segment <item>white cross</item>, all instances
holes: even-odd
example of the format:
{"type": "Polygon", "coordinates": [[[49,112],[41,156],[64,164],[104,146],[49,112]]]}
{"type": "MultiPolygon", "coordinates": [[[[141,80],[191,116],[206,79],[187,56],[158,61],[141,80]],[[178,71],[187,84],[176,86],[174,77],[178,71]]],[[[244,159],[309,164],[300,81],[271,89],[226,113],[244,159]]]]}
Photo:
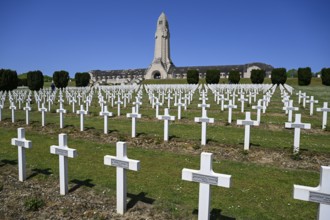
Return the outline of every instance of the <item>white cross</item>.
{"type": "Polygon", "coordinates": [[[288,122],[292,122],[292,111],[297,111],[300,109],[297,107],[293,107],[293,100],[289,100],[288,105],[285,107],[283,107],[283,110],[286,110],[288,113],[288,122]]]}
{"type": "Polygon", "coordinates": [[[108,107],[106,106],[104,106],[104,110],[100,112],[100,116],[104,116],[104,134],[107,134],[108,132],[108,117],[113,115],[111,111],[110,113],[108,110],[108,107]]]}
{"type": "Polygon", "coordinates": [[[42,107],[38,109],[41,113],[42,115],[42,125],[44,128],[45,124],[45,113],[47,112],[47,108],[45,108],[44,103],[42,103],[42,107]]]}
{"type": "Polygon", "coordinates": [[[300,130],[303,129],[309,129],[311,128],[311,124],[307,123],[302,123],[301,120],[301,114],[296,114],[295,117],[295,122],[291,123],[287,122],[285,124],[285,128],[294,128],[294,146],[293,153],[295,154],[299,153],[300,141],[300,130]]]}
{"type": "Polygon", "coordinates": [[[12,123],[16,122],[15,121],[15,115],[16,105],[15,107],[14,102],[11,102],[9,109],[11,109],[12,117],[12,123]]]}
{"type": "Polygon", "coordinates": [[[214,123],[214,118],[208,118],[207,115],[207,111],[205,110],[203,110],[202,115],[202,117],[195,117],[195,122],[201,122],[202,126],[201,133],[201,145],[206,145],[206,123],[214,123]]]}
{"type": "Polygon", "coordinates": [[[26,165],[25,148],[30,149],[32,148],[32,143],[30,140],[26,140],[25,137],[25,129],[23,128],[19,128],[17,129],[18,137],[16,138],[12,138],[11,141],[11,145],[19,147],[18,148],[18,165],[19,181],[23,182],[26,178],[26,165]]]}
{"type": "Polygon", "coordinates": [[[173,97],[171,97],[171,93],[169,92],[167,97],[165,98],[168,102],[168,108],[170,108],[171,103],[171,99],[173,99],[173,97]]]}
{"type": "Polygon", "coordinates": [[[182,173],[182,180],[191,181],[200,183],[199,186],[199,195],[198,218],[200,220],[205,220],[209,219],[210,209],[211,193],[210,189],[210,185],[220,186],[223,187],[230,188],[231,180],[231,175],[229,175],[214,173],[212,167],[212,153],[201,152],[200,170],[195,170],[183,168],[182,173]]]}
{"type": "Polygon", "coordinates": [[[136,137],[136,120],[137,118],[141,118],[141,114],[139,114],[136,112],[135,107],[132,107],[132,113],[127,113],[127,114],[128,119],[130,116],[132,119],[132,137],[136,137]]]}
{"type": "Polygon", "coordinates": [[[126,174],[127,170],[131,170],[136,171],[140,170],[140,161],[138,160],[133,160],[128,158],[127,155],[127,147],[125,142],[117,142],[116,147],[116,156],[112,156],[108,155],[104,156],[104,164],[107,165],[116,167],[116,182],[117,204],[117,213],[122,214],[126,213],[127,199],[127,176],[126,174]]]}
{"type": "Polygon", "coordinates": [[[29,111],[31,111],[31,107],[30,107],[28,102],[26,102],[26,106],[22,108],[24,109],[23,110],[27,111],[26,112],[26,123],[28,126],[29,122],[29,111]]]}
{"type": "Polygon", "coordinates": [[[140,99],[140,97],[136,97],[135,96],[136,100],[137,101],[133,102],[133,105],[135,105],[137,115],[139,112],[139,106],[142,105],[142,101],[141,103],[139,99],[140,99]]]}
{"type": "Polygon", "coordinates": [[[218,102],[221,101],[221,111],[224,111],[224,101],[225,101],[229,100],[223,96],[225,95],[221,94],[218,96],[218,102]]]}
{"type": "Polygon", "coordinates": [[[60,114],[60,128],[62,129],[64,125],[64,119],[63,114],[67,113],[66,112],[66,111],[63,107],[62,103],[60,103],[60,108],[55,111],[60,114]]]}
{"type": "Polygon", "coordinates": [[[87,115],[88,113],[88,111],[86,111],[83,109],[83,105],[81,105],[80,108],[80,110],[77,110],[76,114],[80,114],[80,131],[84,131],[84,115],[87,115]]]}
{"type": "Polygon", "coordinates": [[[330,108],[328,108],[328,102],[324,102],[323,104],[323,108],[317,108],[317,112],[323,112],[322,123],[322,129],[325,129],[327,124],[327,113],[330,112],[330,108]]]}
{"type": "Polygon", "coordinates": [[[264,105],[261,104],[262,100],[260,99],[259,99],[257,104],[256,106],[252,106],[252,109],[257,109],[257,120],[260,124],[261,119],[260,121],[261,117],[261,110],[265,108],[264,105]]]}
{"type": "Polygon", "coordinates": [[[156,99],[155,106],[156,104],[156,118],[158,118],[159,114],[159,106],[162,106],[162,103],[158,101],[160,100],[158,98],[154,98],[156,99]]]}
{"type": "Polygon", "coordinates": [[[244,102],[249,100],[244,98],[244,94],[241,94],[241,97],[238,99],[241,103],[241,112],[244,112],[244,102]]]}
{"type": "Polygon", "coordinates": [[[202,111],[206,110],[206,108],[210,108],[210,104],[206,104],[204,99],[203,101],[202,99],[202,104],[197,104],[199,105],[197,106],[202,108],[202,111]]]}
{"type": "Polygon", "coordinates": [[[259,126],[259,123],[260,122],[251,120],[251,114],[250,112],[246,112],[246,118],[243,120],[237,120],[237,124],[239,125],[243,125],[245,126],[245,130],[244,145],[244,150],[249,150],[250,142],[250,126],[259,126]]]}
{"type": "Polygon", "coordinates": [[[117,104],[117,116],[120,116],[120,105],[124,103],[121,101],[119,96],[118,95],[118,100],[114,102],[116,103],[114,104],[117,104]]]}
{"type": "Polygon", "coordinates": [[[302,93],[300,89],[299,92],[295,94],[298,96],[298,104],[302,103],[301,102],[302,93]]]}
{"type": "Polygon", "coordinates": [[[310,103],[310,115],[313,115],[314,105],[314,103],[318,103],[318,100],[314,100],[314,96],[312,96],[311,95],[310,100],[305,101],[308,103],[310,103]]]}
{"type": "Polygon", "coordinates": [[[164,141],[168,141],[168,135],[169,125],[169,121],[173,121],[175,120],[175,116],[173,116],[169,115],[169,111],[168,108],[165,108],[164,111],[164,115],[159,115],[157,118],[160,120],[164,120],[164,141]]]}
{"type": "Polygon", "coordinates": [[[68,157],[71,158],[75,158],[77,155],[76,149],[69,148],[67,144],[67,135],[62,133],[63,134],[59,134],[59,144],[58,146],[54,145],[50,146],[50,153],[53,154],[59,155],[59,162],[60,182],[60,195],[64,195],[68,193],[68,157]]]}
{"type": "Polygon", "coordinates": [[[232,104],[232,100],[229,100],[229,104],[228,105],[224,105],[224,108],[228,108],[228,123],[231,124],[232,120],[232,109],[236,109],[237,107],[237,105],[234,105],[232,104]]]}
{"type": "Polygon", "coordinates": [[[294,199],[319,203],[318,218],[318,220],[328,220],[330,215],[330,167],[328,166],[321,166],[320,177],[320,182],[319,186],[315,187],[310,187],[299,185],[294,185],[294,199]]]}
{"type": "Polygon", "coordinates": [[[182,119],[181,118],[181,107],[186,105],[180,101],[182,100],[179,98],[178,102],[173,105],[178,107],[178,120],[182,119]]]}
{"type": "Polygon", "coordinates": [[[263,113],[266,113],[266,111],[268,104],[268,100],[266,96],[264,94],[263,96],[263,100],[262,98],[263,106],[263,113]]]}
{"type": "Polygon", "coordinates": [[[301,97],[303,100],[303,108],[307,107],[306,106],[306,99],[310,97],[305,94],[307,93],[302,93],[301,97]]]}
{"type": "Polygon", "coordinates": [[[0,121],[2,121],[2,114],[3,104],[0,103],[0,121]]]}

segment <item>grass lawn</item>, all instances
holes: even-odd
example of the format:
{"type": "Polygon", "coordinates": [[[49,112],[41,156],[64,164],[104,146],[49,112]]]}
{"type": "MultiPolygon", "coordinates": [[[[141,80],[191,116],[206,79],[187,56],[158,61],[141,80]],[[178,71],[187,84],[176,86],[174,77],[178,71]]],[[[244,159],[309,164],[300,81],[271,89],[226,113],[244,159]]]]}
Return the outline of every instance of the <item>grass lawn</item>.
{"type": "MultiPolygon", "coordinates": [[[[232,187],[228,189],[217,187],[212,187],[212,213],[217,216],[239,219],[315,219],[317,211],[317,204],[293,199],[293,184],[315,186],[319,184],[319,174],[318,170],[281,168],[267,164],[233,160],[229,159],[221,160],[214,158],[213,171],[232,175],[232,187]]],[[[98,116],[100,109],[95,95],[89,114],[85,119],[85,128],[84,135],[76,136],[79,131],[79,116],[71,112],[71,107],[65,105],[68,112],[65,116],[65,129],[59,129],[59,116],[55,111],[59,107],[57,102],[52,108],[51,112],[46,114],[47,132],[43,132],[41,125],[41,113],[36,111],[37,107],[34,102],[30,113],[31,125],[27,126],[26,138],[33,141],[33,148],[26,151],[27,165],[30,173],[33,168],[48,169],[55,175],[49,176],[37,175],[41,183],[44,178],[52,178],[58,182],[58,157],[50,154],[49,146],[58,144],[58,134],[63,132],[68,134],[69,147],[77,149],[78,157],[74,159],[69,159],[69,179],[90,180],[96,186],[92,189],[100,193],[107,189],[110,196],[115,196],[115,168],[103,165],[103,156],[108,155],[115,155],[115,143],[111,140],[103,142],[94,138],[103,136],[103,118],[98,116]]],[[[141,170],[137,172],[128,172],[128,192],[133,194],[146,193],[146,197],[153,199],[155,208],[169,212],[177,219],[186,219],[197,218],[196,211],[198,207],[198,184],[181,180],[181,172],[183,168],[199,169],[200,159],[199,153],[185,153],[181,151],[176,152],[166,148],[167,144],[162,145],[163,141],[163,121],[155,120],[155,111],[148,102],[145,90],[140,111],[142,118],[137,120],[137,133],[141,138],[157,140],[162,149],[147,149],[128,145],[128,158],[141,160],[141,170]]],[[[281,109],[282,105],[279,89],[277,89],[265,114],[261,116],[261,126],[251,128],[251,142],[260,149],[271,150],[285,149],[291,152],[293,143],[293,130],[283,128],[288,118],[281,109]]],[[[208,103],[212,105],[208,112],[208,117],[215,117],[215,123],[207,125],[207,137],[215,155],[223,143],[233,148],[243,148],[244,134],[244,127],[236,125],[236,120],[245,118],[244,114],[239,111],[241,103],[237,102],[238,108],[234,112],[232,125],[227,124],[227,111],[221,112],[220,107],[213,101],[213,97],[210,92],[208,103]]],[[[298,105],[296,95],[292,95],[294,105],[299,107],[303,122],[312,123],[312,129],[302,131],[301,138],[301,149],[312,154],[321,154],[330,159],[329,132],[321,130],[321,114],[315,111],[314,116],[309,116],[309,109],[298,105]]],[[[182,120],[170,123],[170,129],[169,133],[172,138],[169,143],[176,142],[180,145],[189,142],[200,148],[200,139],[201,125],[194,122],[194,117],[201,117],[201,109],[197,108],[199,94],[195,92],[193,101],[186,111],[182,111],[182,120]]],[[[9,160],[17,160],[17,148],[10,146],[10,139],[17,136],[16,125],[7,126],[11,120],[11,113],[8,108],[8,101],[6,101],[0,124],[0,161],[9,160]]],[[[109,137],[115,136],[123,141],[128,140],[131,133],[131,120],[126,117],[126,113],[131,112],[131,103],[126,108],[121,110],[122,116],[109,118],[109,137]]],[[[320,102],[317,106],[321,106],[323,101],[330,101],[330,87],[321,86],[318,79],[313,80],[312,86],[302,87],[297,86],[293,79],[289,79],[287,83],[294,87],[294,94],[300,90],[306,91],[308,95],[314,95],[320,102]]],[[[15,119],[22,125],[25,121],[25,114],[24,110],[17,110],[15,119]]],[[[252,111],[252,119],[256,118],[255,110],[251,110],[251,106],[245,105],[246,111],[252,111]]],[[[169,113],[177,116],[177,108],[172,106],[169,113]]],[[[161,80],[143,81],[149,84],[159,84],[161,80]]],[[[116,115],[117,107],[111,107],[108,103],[108,109],[116,115]]],[[[162,107],[159,114],[163,114],[162,107]]]]}

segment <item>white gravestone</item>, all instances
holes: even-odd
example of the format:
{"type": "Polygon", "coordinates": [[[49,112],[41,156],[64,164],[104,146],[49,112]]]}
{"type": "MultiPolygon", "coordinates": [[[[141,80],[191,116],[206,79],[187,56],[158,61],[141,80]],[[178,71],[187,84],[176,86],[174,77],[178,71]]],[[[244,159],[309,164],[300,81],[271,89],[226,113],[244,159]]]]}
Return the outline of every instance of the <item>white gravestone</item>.
{"type": "Polygon", "coordinates": [[[318,103],[318,100],[314,100],[314,96],[312,96],[311,95],[310,100],[305,101],[308,103],[310,103],[310,114],[312,117],[314,110],[314,103],[318,103]]]}
{"type": "Polygon", "coordinates": [[[11,141],[11,145],[19,147],[18,148],[18,167],[19,177],[19,181],[23,182],[26,178],[26,165],[25,148],[30,149],[32,148],[32,143],[30,140],[26,140],[25,137],[25,129],[23,128],[18,128],[17,133],[18,133],[18,137],[16,138],[12,138],[11,141]]]}
{"type": "Polygon", "coordinates": [[[104,134],[107,134],[108,132],[108,117],[113,115],[112,112],[109,112],[107,106],[104,106],[104,110],[100,112],[100,116],[104,116],[104,134]]]}
{"type": "Polygon", "coordinates": [[[206,145],[206,123],[214,123],[214,118],[209,118],[208,119],[206,110],[203,110],[202,115],[202,117],[195,117],[195,122],[198,122],[202,124],[201,137],[201,145],[206,145]]]}
{"type": "Polygon", "coordinates": [[[132,137],[136,137],[136,120],[137,118],[141,118],[141,114],[138,114],[135,109],[136,109],[136,107],[132,107],[132,113],[127,113],[127,117],[129,118],[130,116],[132,119],[132,137]]]}
{"type": "Polygon", "coordinates": [[[62,115],[66,113],[66,111],[63,107],[62,103],[60,103],[60,108],[55,111],[60,114],[60,128],[62,129],[64,126],[64,115],[62,115]]]}
{"type": "Polygon", "coordinates": [[[127,156],[127,147],[125,142],[117,142],[116,147],[116,156],[117,157],[108,155],[104,156],[104,164],[107,165],[116,167],[116,182],[117,204],[117,213],[122,214],[126,213],[127,199],[127,178],[126,174],[127,170],[131,170],[136,171],[140,170],[140,161],[136,160],[129,159],[127,156]]]}
{"type": "Polygon", "coordinates": [[[256,106],[252,106],[252,109],[257,109],[257,120],[260,124],[261,118],[261,109],[262,111],[264,107],[265,109],[264,105],[261,104],[262,100],[260,99],[259,99],[257,104],[256,106]]]}
{"type": "Polygon", "coordinates": [[[200,183],[199,188],[199,195],[198,218],[200,220],[205,220],[209,219],[210,213],[210,206],[211,196],[210,185],[219,186],[229,188],[231,184],[231,175],[229,175],[214,173],[212,167],[212,153],[201,152],[200,170],[195,170],[183,168],[182,173],[182,180],[196,182],[200,183]]]}
{"type": "Polygon", "coordinates": [[[12,114],[12,123],[16,122],[15,121],[15,115],[16,105],[15,107],[14,102],[11,102],[9,109],[11,109],[11,114],[12,112],[11,116],[12,114]]]}
{"type": "Polygon", "coordinates": [[[178,120],[182,119],[181,118],[181,107],[184,107],[185,105],[186,104],[182,103],[180,98],[179,98],[178,102],[173,105],[178,107],[178,120]]]}
{"type": "Polygon", "coordinates": [[[169,111],[168,108],[165,108],[164,111],[164,115],[159,115],[158,118],[160,120],[164,120],[164,141],[168,141],[168,137],[169,125],[169,121],[173,121],[175,120],[175,116],[173,116],[169,115],[169,111]]]}
{"type": "Polygon", "coordinates": [[[303,100],[303,108],[306,108],[306,99],[310,97],[305,94],[307,93],[302,93],[301,97],[303,100]]]}
{"type": "Polygon", "coordinates": [[[317,108],[317,112],[323,112],[322,123],[322,129],[325,129],[327,124],[327,115],[329,111],[330,113],[330,108],[328,108],[328,102],[324,102],[323,105],[323,107],[321,108],[317,108]]]}
{"type": "Polygon", "coordinates": [[[26,102],[26,106],[22,108],[24,109],[23,110],[27,111],[26,112],[26,125],[29,125],[29,111],[31,111],[31,107],[29,106],[28,102],[26,102]]]}
{"type": "Polygon", "coordinates": [[[120,112],[121,108],[120,105],[124,103],[121,101],[119,96],[118,95],[118,100],[114,102],[116,103],[114,104],[117,104],[117,116],[120,116],[120,112]]]}
{"type": "Polygon", "coordinates": [[[238,99],[241,103],[241,111],[243,114],[244,110],[244,102],[248,101],[249,100],[245,98],[244,95],[245,94],[241,94],[240,98],[238,99]]]}
{"type": "Polygon", "coordinates": [[[47,108],[45,108],[44,103],[42,103],[42,107],[37,109],[41,112],[42,116],[42,126],[44,127],[45,126],[45,122],[46,118],[45,117],[45,113],[47,112],[47,108]]]}
{"type": "Polygon", "coordinates": [[[246,112],[246,118],[243,120],[237,120],[237,124],[239,125],[243,125],[245,126],[245,130],[244,145],[244,150],[249,150],[250,142],[250,126],[259,126],[259,123],[260,122],[251,120],[251,116],[250,112],[246,112]]]}
{"type": "Polygon", "coordinates": [[[232,109],[236,109],[237,107],[237,105],[233,105],[232,103],[232,99],[231,101],[230,99],[228,105],[224,105],[224,108],[228,108],[228,123],[231,124],[232,120],[232,109]]]}
{"type": "Polygon", "coordinates": [[[300,135],[301,129],[311,129],[311,124],[307,123],[302,123],[301,120],[301,114],[296,114],[295,117],[295,122],[291,123],[287,122],[285,124],[285,128],[294,128],[294,146],[293,153],[295,154],[299,153],[300,141],[300,135]]]}
{"type": "Polygon", "coordinates": [[[71,158],[75,158],[77,155],[76,149],[69,148],[67,145],[67,135],[65,134],[59,134],[59,144],[58,146],[54,145],[50,146],[50,153],[53,154],[59,155],[59,162],[60,182],[60,194],[65,196],[68,192],[68,157],[71,158]]]}
{"type": "Polygon", "coordinates": [[[310,187],[298,185],[294,185],[294,199],[319,203],[318,218],[318,220],[329,220],[330,214],[330,167],[328,166],[321,166],[320,177],[320,183],[318,187],[310,187]]]}
{"type": "Polygon", "coordinates": [[[80,111],[79,109],[76,113],[80,115],[80,131],[84,131],[84,115],[88,114],[88,112],[83,109],[83,105],[80,106],[80,111]]]}
{"type": "Polygon", "coordinates": [[[289,100],[288,105],[285,107],[283,107],[283,110],[286,110],[288,113],[288,122],[292,122],[292,111],[297,111],[300,109],[297,107],[293,107],[293,100],[289,100]]]}
{"type": "Polygon", "coordinates": [[[162,106],[162,103],[158,101],[160,100],[157,98],[156,99],[156,103],[155,101],[156,109],[156,118],[158,118],[159,114],[159,106],[162,106]]]}

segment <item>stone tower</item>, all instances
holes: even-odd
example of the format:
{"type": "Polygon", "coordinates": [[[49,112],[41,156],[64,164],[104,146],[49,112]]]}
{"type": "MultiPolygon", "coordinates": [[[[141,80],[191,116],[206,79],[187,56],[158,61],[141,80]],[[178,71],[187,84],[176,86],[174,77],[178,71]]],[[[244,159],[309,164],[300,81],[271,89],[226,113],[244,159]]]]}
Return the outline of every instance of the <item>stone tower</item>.
{"type": "Polygon", "coordinates": [[[145,76],[146,79],[155,79],[162,78],[160,79],[172,78],[172,74],[169,74],[172,66],[173,67],[174,66],[171,60],[170,55],[170,35],[168,22],[166,17],[164,13],[161,13],[161,14],[158,19],[157,24],[157,29],[155,35],[155,45],[154,56],[153,60],[151,64],[147,70],[145,76]]]}

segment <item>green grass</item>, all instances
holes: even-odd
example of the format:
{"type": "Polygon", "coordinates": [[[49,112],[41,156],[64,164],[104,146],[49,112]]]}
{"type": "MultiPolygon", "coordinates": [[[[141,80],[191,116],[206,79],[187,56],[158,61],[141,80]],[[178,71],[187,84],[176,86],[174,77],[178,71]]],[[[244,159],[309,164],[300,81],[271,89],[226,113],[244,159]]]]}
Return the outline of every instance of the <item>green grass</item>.
{"type": "MultiPolygon", "coordinates": [[[[223,160],[214,160],[213,171],[232,175],[232,187],[228,189],[217,187],[212,187],[212,208],[216,212],[220,210],[222,215],[239,219],[314,219],[317,212],[317,204],[293,200],[293,184],[312,186],[317,186],[319,182],[319,173],[311,170],[298,170],[279,168],[261,164],[223,160]]],[[[53,106],[51,112],[46,114],[47,134],[43,133],[41,126],[41,113],[36,111],[37,107],[35,102],[32,106],[33,110],[30,114],[32,124],[25,127],[25,112],[21,110],[16,111],[16,120],[27,129],[26,138],[33,141],[33,148],[27,151],[27,163],[29,170],[50,168],[54,175],[47,177],[40,175],[36,176],[41,182],[46,178],[51,178],[58,182],[58,157],[49,153],[49,146],[58,143],[58,133],[68,133],[69,139],[69,147],[77,149],[79,157],[69,160],[69,175],[70,179],[86,180],[91,179],[96,186],[92,189],[100,192],[109,189],[109,196],[115,197],[115,168],[103,166],[103,157],[108,154],[115,155],[115,147],[113,142],[103,143],[96,137],[103,137],[103,118],[98,116],[100,109],[95,95],[89,114],[85,119],[85,137],[76,137],[76,133],[80,134],[79,129],[79,116],[71,112],[71,107],[65,105],[68,112],[65,116],[65,129],[59,129],[59,116],[56,112],[58,104],[53,106]]],[[[164,144],[164,150],[148,149],[142,149],[138,147],[129,146],[128,153],[129,158],[141,160],[141,172],[128,172],[128,192],[135,194],[145,192],[147,196],[155,200],[156,208],[169,212],[177,219],[185,218],[189,219],[198,217],[193,213],[198,205],[198,183],[181,181],[181,172],[183,168],[199,169],[199,155],[187,154],[171,152],[166,150],[168,145],[164,144]]],[[[293,139],[293,130],[283,128],[287,118],[282,110],[283,104],[280,97],[279,89],[277,89],[265,114],[261,116],[262,122],[260,126],[251,128],[251,143],[261,149],[280,150],[292,151],[293,139]]],[[[221,112],[219,107],[213,100],[213,96],[210,92],[208,103],[212,105],[208,112],[208,117],[215,117],[215,123],[207,125],[207,137],[213,147],[215,155],[223,144],[235,148],[243,149],[244,127],[236,125],[236,120],[246,118],[239,110],[241,104],[237,102],[238,108],[233,115],[233,124],[226,126],[228,111],[221,112]]],[[[294,105],[301,108],[298,112],[302,114],[302,122],[312,123],[312,130],[303,130],[301,136],[301,144],[302,154],[308,152],[312,154],[319,153],[326,157],[330,157],[329,132],[321,130],[321,114],[315,111],[313,116],[309,116],[309,109],[298,106],[296,95],[292,95],[294,105]]],[[[197,91],[192,102],[187,111],[182,111],[182,120],[170,123],[170,129],[169,134],[174,137],[170,142],[177,142],[179,146],[185,147],[185,143],[189,142],[197,150],[200,146],[200,136],[201,128],[200,124],[194,122],[194,117],[201,117],[201,109],[197,107],[199,95],[197,91]]],[[[142,118],[137,120],[137,133],[146,139],[157,140],[153,143],[163,143],[163,122],[155,119],[155,111],[148,102],[147,95],[144,93],[140,111],[142,118]]],[[[126,117],[126,113],[131,112],[132,103],[121,109],[121,117],[110,117],[108,125],[111,132],[107,136],[116,137],[123,141],[129,139],[131,132],[131,120],[126,117]]],[[[17,148],[10,146],[10,139],[17,136],[15,126],[4,127],[4,123],[0,121],[0,160],[17,160],[17,148]]],[[[313,79],[312,85],[305,87],[298,87],[295,79],[288,79],[288,83],[294,87],[294,94],[300,90],[306,91],[308,95],[313,95],[321,102],[316,106],[321,106],[323,101],[330,101],[330,87],[321,86],[319,79],[313,79]]],[[[11,122],[11,113],[7,101],[2,112],[3,122],[11,122]]],[[[144,83],[156,83],[185,82],[178,80],[171,81],[153,80],[149,81],[145,80],[144,83]]],[[[251,110],[251,106],[245,105],[246,111],[252,111],[252,118],[256,118],[255,110],[251,110]]],[[[108,103],[108,109],[116,115],[117,107],[111,107],[108,103]]],[[[171,107],[170,114],[177,115],[177,108],[171,107]]],[[[242,79],[241,82],[249,82],[249,79],[242,79]]],[[[159,112],[163,115],[163,106],[159,112]]]]}

